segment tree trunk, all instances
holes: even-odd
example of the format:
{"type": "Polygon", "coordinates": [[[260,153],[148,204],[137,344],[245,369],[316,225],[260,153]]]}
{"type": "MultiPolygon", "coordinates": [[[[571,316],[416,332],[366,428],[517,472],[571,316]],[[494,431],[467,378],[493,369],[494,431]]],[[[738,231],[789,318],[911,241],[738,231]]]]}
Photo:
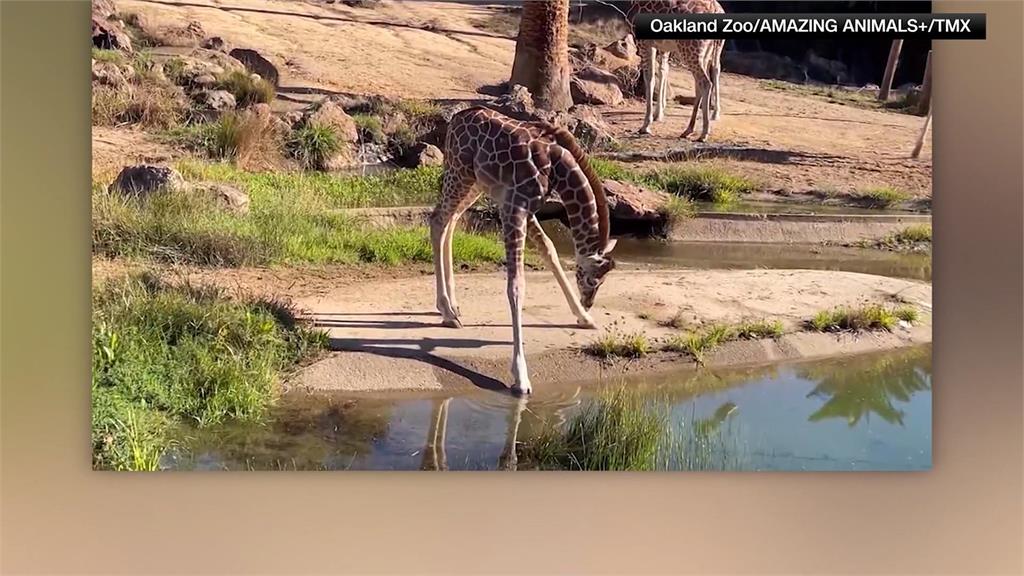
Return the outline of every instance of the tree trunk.
{"type": "Polygon", "coordinates": [[[903,43],[903,39],[895,39],[892,43],[887,63],[879,93],[878,99],[883,102],[888,100],[901,49],[903,43]]]}
{"type": "Polygon", "coordinates": [[[571,69],[568,56],[568,30],[569,0],[537,0],[524,2],[521,11],[521,19],[510,85],[519,84],[525,86],[531,93],[534,103],[538,108],[554,111],[564,111],[573,105],[569,86],[571,69]]]}
{"type": "Polygon", "coordinates": [[[919,113],[926,113],[930,108],[930,102],[932,87],[932,51],[929,50],[926,61],[926,65],[919,98],[918,109],[919,113]]]}

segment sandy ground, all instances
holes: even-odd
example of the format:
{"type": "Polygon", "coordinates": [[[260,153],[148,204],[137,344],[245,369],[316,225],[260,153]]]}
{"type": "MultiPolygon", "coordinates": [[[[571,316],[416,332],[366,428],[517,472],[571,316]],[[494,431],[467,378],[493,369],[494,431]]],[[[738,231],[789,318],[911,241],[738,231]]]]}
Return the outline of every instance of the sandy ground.
{"type": "MultiPolygon", "coordinates": [[[[483,4],[389,0],[374,8],[351,8],[339,3],[286,0],[121,0],[121,10],[141,14],[150,27],[172,27],[197,19],[208,35],[218,35],[234,46],[255,48],[278,64],[282,80],[278,106],[294,105],[333,92],[380,94],[394,97],[459,100],[480,100],[479,88],[506,80],[513,64],[514,40],[481,25],[499,8],[483,4]]],[[[711,156],[716,164],[758,180],[767,188],[796,193],[818,190],[850,191],[884,185],[895,186],[917,196],[931,196],[931,149],[929,137],[920,160],[911,160],[908,156],[924,119],[915,116],[862,109],[830,103],[824,99],[765,89],[755,79],[724,73],[722,83],[723,118],[713,126],[711,156]],[[723,148],[746,150],[741,159],[723,148]]],[[[661,151],[690,145],[678,138],[690,115],[690,106],[673,105],[666,122],[655,126],[653,136],[635,136],[643,114],[641,101],[628,101],[618,107],[600,107],[626,150],[661,151]]],[[[693,94],[691,75],[677,72],[669,75],[676,94],[693,94]]]]}
{"type": "MultiPolygon", "coordinates": [[[[676,369],[691,364],[684,356],[666,353],[609,366],[580,353],[579,349],[609,331],[625,334],[642,332],[655,343],[679,332],[661,324],[680,311],[689,325],[768,318],[782,320],[789,334],[776,341],[740,342],[722,348],[708,359],[709,366],[764,363],[892,348],[930,341],[931,285],[922,283],[848,272],[789,270],[709,271],[699,270],[616,271],[602,288],[592,315],[600,325],[598,330],[579,329],[550,273],[528,273],[523,319],[526,349],[535,386],[551,381],[597,377],[604,372],[676,369]],[[850,335],[804,333],[800,326],[816,312],[833,306],[898,302],[914,303],[923,313],[923,321],[912,327],[899,328],[893,333],[850,335]]],[[[472,386],[503,389],[511,356],[511,332],[503,273],[456,275],[456,287],[464,326],[460,329],[442,327],[435,309],[432,276],[354,283],[295,300],[329,334],[336,353],[302,371],[291,384],[315,390],[370,391],[472,386]]]]}

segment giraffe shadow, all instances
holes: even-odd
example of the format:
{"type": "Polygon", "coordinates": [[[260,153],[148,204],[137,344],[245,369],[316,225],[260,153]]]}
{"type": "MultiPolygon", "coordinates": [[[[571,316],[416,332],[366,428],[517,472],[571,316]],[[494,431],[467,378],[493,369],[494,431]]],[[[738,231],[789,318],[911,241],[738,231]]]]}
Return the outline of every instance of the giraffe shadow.
{"type": "Polygon", "coordinates": [[[420,361],[442,370],[463,378],[479,388],[490,391],[511,394],[510,389],[501,381],[449,359],[438,356],[433,352],[437,347],[454,348],[478,348],[494,345],[506,345],[510,342],[492,341],[473,339],[443,338],[439,339],[430,338],[398,340],[379,340],[356,338],[329,338],[329,348],[334,351],[361,352],[388,358],[403,359],[420,361]],[[402,347],[410,345],[417,346],[417,348],[402,347]]]}

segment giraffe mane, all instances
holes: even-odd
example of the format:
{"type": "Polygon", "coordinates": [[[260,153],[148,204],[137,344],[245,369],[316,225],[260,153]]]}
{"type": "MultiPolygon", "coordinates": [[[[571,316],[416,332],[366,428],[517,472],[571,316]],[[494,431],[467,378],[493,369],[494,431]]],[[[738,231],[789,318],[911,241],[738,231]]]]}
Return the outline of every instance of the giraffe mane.
{"type": "Polygon", "coordinates": [[[564,127],[550,126],[550,133],[554,138],[556,143],[571,154],[584,174],[592,190],[598,214],[598,225],[602,249],[607,247],[610,237],[610,222],[606,196],[601,178],[590,164],[587,155],[578,143],[575,137],[564,127]]]}

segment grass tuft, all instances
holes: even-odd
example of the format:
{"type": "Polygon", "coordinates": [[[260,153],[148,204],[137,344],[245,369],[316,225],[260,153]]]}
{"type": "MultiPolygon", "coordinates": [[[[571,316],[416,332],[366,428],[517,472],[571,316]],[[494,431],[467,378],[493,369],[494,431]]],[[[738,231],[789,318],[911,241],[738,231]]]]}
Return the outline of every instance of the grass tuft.
{"type": "Polygon", "coordinates": [[[854,196],[866,202],[873,208],[887,208],[910,199],[910,195],[905,192],[889,186],[882,186],[860,191],[854,196]]]}
{"type": "Polygon", "coordinates": [[[328,169],[330,161],[342,148],[342,143],[333,127],[318,124],[310,123],[293,131],[286,144],[286,149],[291,156],[296,159],[304,169],[313,170],[324,170],[328,169]]]}
{"type": "MultiPolygon", "coordinates": [[[[809,322],[810,327],[820,332],[833,331],[856,331],[879,330],[891,331],[896,325],[899,318],[896,310],[877,304],[873,304],[855,308],[838,308],[818,312],[809,322]]],[[[908,316],[912,313],[905,310],[900,310],[901,314],[908,316]]]]}
{"type": "Polygon", "coordinates": [[[690,355],[698,362],[703,363],[707,353],[728,342],[740,339],[750,340],[782,337],[785,329],[780,321],[757,320],[741,322],[733,325],[723,324],[713,324],[700,330],[677,335],[666,342],[664,349],[669,351],[686,353],[690,355]]]}
{"type": "Polygon", "coordinates": [[[932,242],[932,227],[929,225],[912,225],[894,234],[892,239],[895,243],[900,244],[929,243],[932,242]]]}
{"type": "Polygon", "coordinates": [[[297,364],[326,348],[326,334],[295,322],[284,324],[272,313],[267,302],[253,299],[234,300],[215,287],[167,284],[148,274],[112,281],[93,291],[92,403],[93,462],[95,469],[155,470],[162,454],[169,444],[169,428],[182,423],[202,427],[233,420],[258,421],[275,398],[280,378],[297,364]]]}
{"type": "Polygon", "coordinates": [[[674,164],[668,164],[644,171],[633,170],[621,163],[597,158],[589,160],[601,178],[633,183],[642,186],[663,191],[683,199],[712,202],[718,204],[729,204],[739,199],[741,195],[756,191],[758,187],[756,182],[714,166],[682,166],[674,164]]]}
{"type": "Polygon", "coordinates": [[[564,430],[552,427],[544,430],[540,435],[523,446],[521,457],[525,466],[543,469],[570,470],[606,470],[635,471],[656,469],[659,452],[668,434],[668,413],[666,408],[647,403],[640,395],[621,389],[601,395],[596,401],[588,403],[569,421],[564,430]]]}
{"type": "Polygon", "coordinates": [[[254,79],[252,75],[242,70],[233,70],[222,75],[219,79],[220,88],[232,93],[239,107],[244,107],[259,103],[270,103],[276,95],[275,86],[263,79],[254,79]]]}
{"type": "Polygon", "coordinates": [[[583,347],[584,353],[600,358],[605,359],[617,357],[634,358],[644,357],[652,351],[650,342],[646,335],[641,332],[622,335],[614,331],[607,331],[605,334],[583,347]]]}

